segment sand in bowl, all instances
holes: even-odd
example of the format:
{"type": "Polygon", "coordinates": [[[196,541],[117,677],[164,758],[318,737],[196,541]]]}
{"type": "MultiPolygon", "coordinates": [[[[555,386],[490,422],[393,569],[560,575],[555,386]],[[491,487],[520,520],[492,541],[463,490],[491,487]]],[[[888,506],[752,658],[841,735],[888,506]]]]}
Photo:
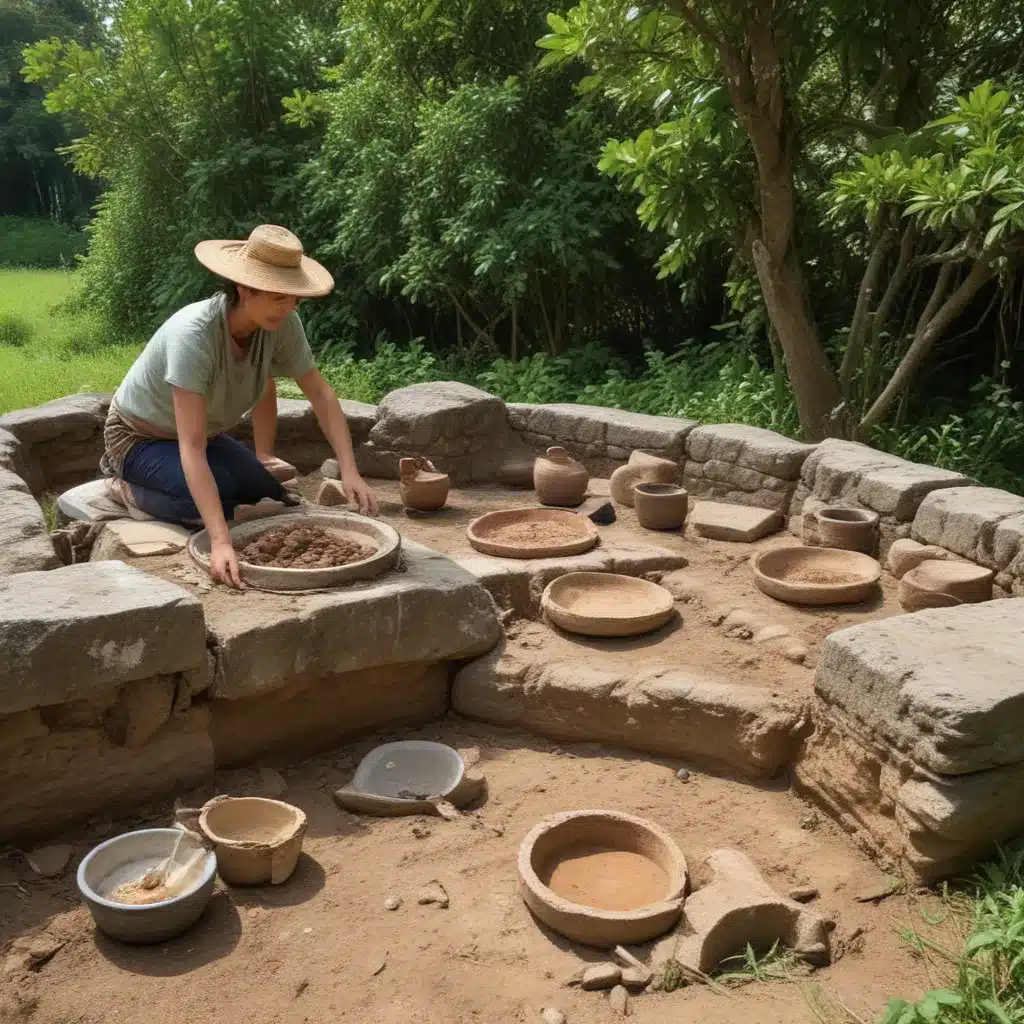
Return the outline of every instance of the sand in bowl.
{"type": "Polygon", "coordinates": [[[653,905],[665,899],[669,885],[668,874],[652,860],[638,853],[612,848],[592,846],[572,848],[557,856],[540,876],[543,883],[559,896],[576,904],[609,911],[628,911],[653,905]]]}
{"type": "Polygon", "coordinates": [[[107,898],[115,902],[130,905],[147,905],[162,902],[180,895],[180,888],[176,887],[171,889],[161,884],[150,887],[145,886],[145,877],[136,880],[121,884],[108,894],[107,898]]]}
{"type": "Polygon", "coordinates": [[[809,568],[802,568],[786,573],[785,580],[789,582],[822,585],[846,585],[855,583],[863,579],[859,575],[851,572],[831,571],[809,568]]]}

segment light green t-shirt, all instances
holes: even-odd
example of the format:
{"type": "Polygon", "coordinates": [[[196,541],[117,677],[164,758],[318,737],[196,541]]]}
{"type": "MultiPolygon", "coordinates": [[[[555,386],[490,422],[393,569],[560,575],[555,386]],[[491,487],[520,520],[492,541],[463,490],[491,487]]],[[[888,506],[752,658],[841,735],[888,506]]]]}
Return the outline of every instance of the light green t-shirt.
{"type": "Polygon", "coordinates": [[[156,331],[116,392],[115,403],[129,417],[149,424],[176,437],[172,386],[205,396],[207,405],[207,436],[211,437],[234,427],[261,400],[270,377],[299,378],[316,367],[298,314],[293,310],[276,332],[257,331],[251,341],[247,357],[238,361],[232,354],[232,344],[227,322],[228,305],[225,296],[220,295],[188,305],[174,314],[156,331]]]}

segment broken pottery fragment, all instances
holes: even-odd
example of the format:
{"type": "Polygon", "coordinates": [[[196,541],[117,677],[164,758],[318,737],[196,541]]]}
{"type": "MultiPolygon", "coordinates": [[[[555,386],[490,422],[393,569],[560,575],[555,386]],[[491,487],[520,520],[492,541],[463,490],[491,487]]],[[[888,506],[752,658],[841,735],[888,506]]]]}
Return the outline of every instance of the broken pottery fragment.
{"type": "Polygon", "coordinates": [[[739,850],[726,849],[713,852],[704,861],[714,874],[713,881],[691,895],[685,903],[682,933],[678,942],[675,958],[685,967],[708,974],[712,972],[727,958],[743,951],[748,944],[754,947],[769,947],[776,941],[816,967],[827,965],[830,959],[829,936],[833,923],[806,907],[779,894],[769,886],[754,863],[739,850]]]}
{"type": "Polygon", "coordinates": [[[342,484],[339,480],[327,478],[322,481],[315,500],[316,504],[320,506],[329,507],[348,504],[348,500],[342,484]]]}

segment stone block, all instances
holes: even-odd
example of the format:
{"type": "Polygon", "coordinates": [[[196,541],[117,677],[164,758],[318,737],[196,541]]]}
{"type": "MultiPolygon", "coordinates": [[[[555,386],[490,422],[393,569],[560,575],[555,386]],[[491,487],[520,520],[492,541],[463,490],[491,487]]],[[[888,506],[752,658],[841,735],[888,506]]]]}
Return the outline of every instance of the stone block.
{"type": "Polygon", "coordinates": [[[868,852],[916,882],[928,883],[968,870],[993,853],[997,844],[1019,836],[1024,829],[1024,763],[956,776],[929,776],[883,743],[877,744],[822,705],[815,711],[815,729],[793,771],[796,790],[818,802],[868,852]]]}
{"type": "Polygon", "coordinates": [[[689,459],[698,462],[716,461],[749,468],[766,475],[789,481],[798,480],[803,463],[815,449],[814,445],[801,443],[765,429],[738,424],[717,424],[696,427],[689,435],[686,446],[689,459]]]}
{"type": "Polygon", "coordinates": [[[30,492],[27,484],[22,478],[7,470],[0,468],[0,577],[12,574],[40,571],[56,568],[60,563],[50,538],[42,509],[30,492]]]}
{"type": "Polygon", "coordinates": [[[932,494],[923,500],[913,521],[912,538],[922,543],[937,545],[998,572],[1006,568],[1017,554],[1024,531],[1024,497],[993,488],[973,487],[957,487],[932,494]]]}
{"type": "Polygon", "coordinates": [[[782,528],[783,520],[779,511],[748,506],[704,501],[697,501],[688,518],[688,525],[702,536],[708,539],[746,543],[752,543],[782,528]]]}
{"type": "Polygon", "coordinates": [[[705,858],[705,865],[713,873],[712,881],[689,896],[684,907],[684,933],[678,941],[674,959],[693,970],[709,975],[727,958],[743,953],[749,946],[757,949],[768,948],[777,943],[815,966],[827,966],[830,960],[829,937],[833,924],[813,910],[777,893],[765,880],[753,861],[739,850],[725,849],[715,851],[705,858]]]}
{"type": "Polygon", "coordinates": [[[87,698],[112,686],[159,675],[169,675],[199,667],[205,658],[206,640],[201,603],[181,588],[119,562],[93,562],[41,572],[24,573],[0,579],[0,714],[87,698]]]}
{"type": "Polygon", "coordinates": [[[23,448],[16,436],[7,430],[0,429],[0,469],[13,473],[21,477],[25,477],[25,468],[23,458],[23,448]]]}
{"type": "Polygon", "coordinates": [[[370,433],[370,440],[379,448],[400,450],[409,449],[445,448],[460,442],[469,442],[465,451],[476,450],[504,436],[507,430],[507,417],[503,400],[469,385],[449,381],[410,385],[391,392],[380,402],[376,423],[370,433]]]}
{"type": "Polygon", "coordinates": [[[110,401],[110,395],[84,394],[54,400],[32,408],[14,411],[0,417],[0,429],[11,432],[23,445],[34,446],[59,439],[86,440],[102,431],[110,401]]]}
{"type": "Polygon", "coordinates": [[[808,491],[829,504],[844,502],[865,507],[901,522],[911,521],[925,496],[937,490],[970,486],[973,481],[959,473],[913,463],[857,443],[828,438],[819,444],[803,465],[801,478],[808,491]]]}
{"type": "Polygon", "coordinates": [[[171,554],[183,550],[191,534],[186,528],[172,524],[150,521],[137,521],[129,519],[119,519],[105,523],[95,542],[90,557],[90,561],[112,561],[171,554]]]}
{"type": "Polygon", "coordinates": [[[493,600],[479,582],[450,558],[407,541],[403,545],[404,572],[391,573],[371,582],[301,598],[301,603],[275,595],[250,593],[245,601],[211,603],[206,609],[206,623],[216,654],[217,664],[211,697],[234,700],[288,687],[297,678],[310,679],[387,665],[441,662],[473,657],[492,648],[502,632],[493,600]]]}
{"type": "Polygon", "coordinates": [[[770,778],[785,770],[795,755],[808,720],[803,703],[762,689],[690,677],[681,672],[652,669],[648,675],[628,675],[587,664],[554,664],[540,656],[530,657],[522,650],[499,649],[463,668],[456,677],[452,697],[454,711],[466,717],[506,727],[525,729],[560,741],[609,743],[645,752],[707,764],[753,778],[770,778]]]}
{"type": "Polygon", "coordinates": [[[1024,601],[1001,600],[966,606],[928,611],[860,624],[834,633],[825,640],[817,669],[815,689],[825,706],[848,719],[878,743],[887,744],[927,771],[939,776],[968,774],[1024,761],[1024,601]]]}
{"type": "MultiPolygon", "coordinates": [[[[296,460],[294,453],[317,449],[329,446],[309,402],[303,399],[292,399],[279,397],[277,403],[278,419],[277,446],[280,454],[301,466],[310,465],[307,459],[296,460]]],[[[377,417],[377,407],[366,403],[341,399],[340,403],[355,446],[366,441],[377,417]]],[[[231,434],[239,439],[247,442],[252,439],[251,416],[247,415],[231,434]]]]}

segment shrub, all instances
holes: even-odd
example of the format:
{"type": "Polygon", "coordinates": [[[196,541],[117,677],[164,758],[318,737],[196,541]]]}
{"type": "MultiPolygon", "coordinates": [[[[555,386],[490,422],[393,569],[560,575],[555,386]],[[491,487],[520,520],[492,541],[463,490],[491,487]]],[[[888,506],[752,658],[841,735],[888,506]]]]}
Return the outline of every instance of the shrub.
{"type": "Polygon", "coordinates": [[[0,346],[15,348],[20,348],[24,346],[31,340],[33,333],[32,325],[23,318],[15,314],[5,312],[0,314],[0,346]]]}

